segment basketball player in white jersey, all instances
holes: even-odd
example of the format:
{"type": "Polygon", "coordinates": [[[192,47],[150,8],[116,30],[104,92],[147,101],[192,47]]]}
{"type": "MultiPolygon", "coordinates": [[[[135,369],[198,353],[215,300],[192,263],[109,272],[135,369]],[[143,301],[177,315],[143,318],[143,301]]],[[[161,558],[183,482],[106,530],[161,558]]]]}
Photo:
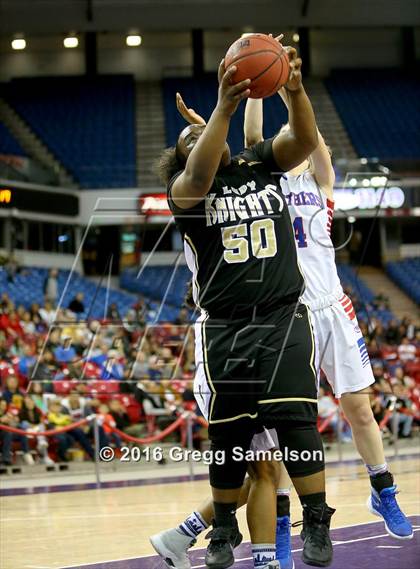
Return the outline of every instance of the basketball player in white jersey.
{"type": "MultiPolygon", "coordinates": [[[[282,176],[281,183],[295,232],[299,263],[305,279],[306,288],[302,300],[311,307],[318,345],[319,362],[351,426],[355,444],[366,466],[371,482],[371,493],[367,505],[370,512],[383,518],[388,534],[398,539],[411,539],[413,535],[412,525],[401,511],[396,500],[397,490],[385,459],[381,435],[370,406],[369,387],[374,381],[369,358],[351,300],[344,294],[336,269],[334,247],[330,237],[334,206],[333,189],[335,178],[330,152],[319,132],[319,145],[307,161],[282,176]]],[[[208,527],[212,518],[212,504],[210,499],[192,514],[176,529],[168,530],[152,537],[151,541],[157,551],[169,561],[169,566],[184,569],[191,568],[186,551],[194,542],[197,535],[208,527]]],[[[289,497],[291,482],[282,464],[277,502],[277,556],[283,569],[292,569],[294,565],[290,544],[290,508],[289,497]]],[[[262,140],[263,109],[261,100],[247,99],[244,128],[246,147],[262,140]]],[[[186,107],[181,97],[177,93],[177,107],[188,123],[206,123],[194,110],[186,107]]],[[[270,431],[253,443],[255,448],[273,448],[277,446],[275,433],[270,431]]],[[[251,484],[249,480],[245,482],[240,503],[245,503],[251,484]]],[[[282,89],[279,94],[287,106],[287,93],[282,89]]]]}
{"type": "MultiPolygon", "coordinates": [[[[311,308],[318,344],[319,364],[326,376],[352,428],[353,437],[358,451],[365,463],[371,482],[371,493],[367,505],[370,512],[383,518],[389,534],[398,539],[411,539],[413,535],[412,525],[400,509],[395,498],[397,490],[385,459],[380,429],[374,418],[369,399],[370,385],[375,383],[367,351],[351,300],[344,293],[336,269],[334,247],[330,237],[334,206],[333,190],[335,179],[330,152],[319,132],[319,146],[306,161],[282,177],[281,184],[288,206],[295,233],[299,264],[304,275],[306,287],[302,300],[311,308]]],[[[247,103],[244,128],[247,145],[262,139],[262,101],[249,99],[247,103]]],[[[283,88],[279,93],[287,107],[289,95],[283,88]]]]}

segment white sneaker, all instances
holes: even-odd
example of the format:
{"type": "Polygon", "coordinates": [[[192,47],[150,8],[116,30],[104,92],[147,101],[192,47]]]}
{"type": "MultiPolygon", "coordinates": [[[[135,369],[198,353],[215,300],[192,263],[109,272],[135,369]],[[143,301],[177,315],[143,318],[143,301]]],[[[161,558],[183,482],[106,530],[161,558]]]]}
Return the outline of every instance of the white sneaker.
{"type": "Polygon", "coordinates": [[[281,566],[279,560],[275,560],[271,561],[266,565],[261,569],[281,569],[281,566]]]}
{"type": "Polygon", "coordinates": [[[31,466],[35,464],[34,460],[31,454],[29,453],[24,453],[23,455],[23,459],[26,464],[31,466]]]}
{"type": "Polygon", "coordinates": [[[196,541],[196,540],[188,536],[183,535],[178,529],[175,528],[166,530],[150,537],[150,542],[155,550],[162,558],[169,569],[191,569],[191,564],[188,555],[188,550],[196,541]]]}
{"type": "Polygon", "coordinates": [[[40,462],[43,464],[50,466],[55,464],[54,460],[47,454],[42,457],[41,458],[40,462]]]}

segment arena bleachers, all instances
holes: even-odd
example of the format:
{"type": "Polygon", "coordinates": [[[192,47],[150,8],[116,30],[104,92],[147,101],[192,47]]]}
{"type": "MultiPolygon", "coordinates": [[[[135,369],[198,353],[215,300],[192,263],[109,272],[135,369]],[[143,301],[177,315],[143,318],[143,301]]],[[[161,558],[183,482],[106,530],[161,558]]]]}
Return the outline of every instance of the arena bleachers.
{"type": "Polygon", "coordinates": [[[136,179],[134,83],[132,76],[104,76],[92,78],[83,77],[25,78],[14,79],[4,88],[6,99],[30,126],[43,142],[72,175],[82,188],[136,187],[136,179]]]}
{"type": "MultiPolygon", "coordinates": [[[[176,112],[175,101],[176,92],[180,92],[188,106],[193,108],[207,120],[208,120],[217,102],[217,77],[212,73],[198,81],[190,78],[168,78],[163,81],[163,94],[166,130],[166,141],[169,147],[175,144],[180,132],[187,125],[182,117],[176,112]]],[[[287,112],[279,97],[272,97],[264,101],[264,138],[273,136],[287,120],[287,112]]],[[[239,152],[244,148],[243,124],[245,103],[241,103],[238,110],[232,117],[228,139],[233,155],[239,152]]]]}
{"type": "Polygon", "coordinates": [[[357,316],[359,320],[365,322],[369,319],[376,318],[383,324],[387,324],[396,317],[391,311],[385,308],[375,306],[374,300],[375,296],[374,292],[365,284],[363,280],[358,277],[355,269],[349,265],[339,264],[337,266],[339,276],[344,288],[348,289],[355,305],[357,316]]]}
{"type": "Polygon", "coordinates": [[[418,102],[420,98],[420,78],[395,70],[347,70],[334,70],[325,83],[359,156],[385,158],[417,158],[420,154],[420,108],[418,102]]]}
{"type": "MultiPolygon", "coordinates": [[[[159,301],[165,298],[165,305],[180,307],[184,300],[187,282],[191,277],[191,273],[185,265],[179,265],[175,271],[173,266],[158,266],[146,267],[142,272],[140,278],[137,279],[138,269],[127,269],[122,272],[120,280],[121,287],[132,292],[137,292],[159,301]]],[[[355,303],[359,318],[365,322],[367,318],[366,309],[369,309],[369,317],[375,317],[385,325],[395,317],[390,310],[374,307],[374,293],[357,275],[355,271],[350,265],[338,265],[339,275],[344,288],[348,289],[355,303]]]]}
{"type": "Polygon", "coordinates": [[[402,288],[417,304],[420,304],[420,257],[413,257],[415,258],[410,258],[397,262],[391,262],[386,265],[386,269],[388,274],[396,284],[402,288]]]}
{"type": "Polygon", "coordinates": [[[0,124],[0,154],[20,156],[25,156],[25,152],[9,130],[1,121],[0,124]]]}
{"type": "MultiPolygon", "coordinates": [[[[58,276],[58,287],[60,296],[68,283],[61,306],[66,308],[75,295],[81,291],[84,295],[85,313],[80,317],[104,318],[104,304],[116,303],[119,311],[122,316],[126,314],[128,310],[136,301],[136,297],[128,293],[112,289],[108,291],[105,287],[97,287],[96,283],[92,282],[78,274],[73,272],[69,281],[70,271],[60,270],[58,276]]],[[[22,270],[11,279],[9,279],[6,271],[0,271],[0,288],[2,292],[7,294],[16,305],[22,304],[27,309],[34,303],[43,306],[45,297],[44,288],[44,283],[48,273],[47,269],[29,267],[22,270]]]]}
{"type": "Polygon", "coordinates": [[[121,274],[120,283],[121,287],[132,292],[137,292],[156,300],[162,300],[165,296],[167,305],[181,306],[185,297],[187,281],[191,278],[191,274],[186,265],[180,265],[175,269],[171,266],[156,266],[146,267],[142,272],[140,278],[137,278],[138,273],[138,269],[126,269],[121,274]]]}

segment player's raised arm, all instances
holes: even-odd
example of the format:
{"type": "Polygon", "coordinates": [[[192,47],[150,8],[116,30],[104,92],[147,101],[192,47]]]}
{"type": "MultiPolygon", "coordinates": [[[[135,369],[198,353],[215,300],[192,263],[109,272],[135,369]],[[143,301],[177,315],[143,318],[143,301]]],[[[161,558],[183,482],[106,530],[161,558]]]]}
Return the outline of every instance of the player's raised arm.
{"type": "Polygon", "coordinates": [[[196,131],[189,131],[182,142],[181,152],[187,157],[184,171],[175,181],[171,190],[172,199],[177,206],[183,209],[187,209],[197,204],[209,191],[213,182],[224,152],[231,117],[236,110],[241,100],[249,96],[250,92],[249,88],[250,80],[248,79],[232,85],[231,78],[237,69],[233,65],[225,73],[223,60],[219,67],[219,87],[218,102],[206,126],[197,125],[196,131]]]}
{"type": "MultiPolygon", "coordinates": [[[[315,180],[323,191],[329,198],[333,198],[333,189],[335,181],[335,173],[332,165],[331,154],[329,149],[323,137],[317,128],[318,136],[318,145],[314,151],[310,154],[311,162],[311,166],[315,180]]],[[[278,93],[288,108],[289,108],[289,93],[283,87],[278,93]]]]}
{"type": "Polygon", "coordinates": [[[318,144],[318,138],[315,117],[310,101],[303,87],[301,71],[302,60],[298,58],[295,48],[287,47],[290,61],[291,73],[285,88],[288,94],[289,106],[289,117],[290,131],[277,135],[273,141],[273,153],[275,161],[281,170],[287,171],[293,168],[299,164],[304,160],[314,151],[318,144]]]}
{"type": "Polygon", "coordinates": [[[263,141],[263,99],[248,99],[245,107],[244,126],[244,145],[246,149],[257,143],[263,141]]]}

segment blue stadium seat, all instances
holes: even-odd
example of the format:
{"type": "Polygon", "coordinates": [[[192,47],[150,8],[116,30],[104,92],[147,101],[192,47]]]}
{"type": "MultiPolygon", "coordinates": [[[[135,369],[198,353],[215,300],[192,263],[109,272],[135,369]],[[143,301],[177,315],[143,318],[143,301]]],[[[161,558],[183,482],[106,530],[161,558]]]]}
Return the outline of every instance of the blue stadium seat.
{"type": "Polygon", "coordinates": [[[411,159],[420,157],[420,76],[406,74],[401,71],[389,69],[373,70],[346,70],[333,70],[330,77],[326,79],[326,86],[356,150],[361,157],[377,157],[382,159],[399,158],[411,159]]]}
{"type": "Polygon", "coordinates": [[[15,79],[5,86],[5,95],[8,101],[29,124],[34,131],[69,171],[82,188],[136,187],[135,95],[135,89],[133,76],[100,76],[93,78],[80,77],[24,78],[15,79]]]}
{"type": "Polygon", "coordinates": [[[9,130],[4,124],[0,122],[0,154],[20,156],[25,156],[25,152],[9,130]]]}
{"type": "MultiPolygon", "coordinates": [[[[83,292],[86,312],[80,317],[105,318],[104,307],[112,303],[116,303],[121,316],[125,316],[137,299],[135,295],[113,289],[107,290],[105,286],[97,288],[97,284],[74,272],[70,275],[70,270],[60,270],[58,278],[59,292],[59,299],[67,285],[61,307],[66,308],[77,292],[83,292]]],[[[16,305],[22,305],[28,308],[34,303],[44,304],[44,294],[43,285],[48,273],[47,269],[32,267],[25,267],[10,282],[6,271],[0,271],[0,290],[8,295],[16,305]]]]}
{"type": "Polygon", "coordinates": [[[397,262],[393,262],[387,263],[386,268],[388,274],[393,281],[409,296],[418,304],[420,304],[420,257],[413,257],[397,262]]]}

